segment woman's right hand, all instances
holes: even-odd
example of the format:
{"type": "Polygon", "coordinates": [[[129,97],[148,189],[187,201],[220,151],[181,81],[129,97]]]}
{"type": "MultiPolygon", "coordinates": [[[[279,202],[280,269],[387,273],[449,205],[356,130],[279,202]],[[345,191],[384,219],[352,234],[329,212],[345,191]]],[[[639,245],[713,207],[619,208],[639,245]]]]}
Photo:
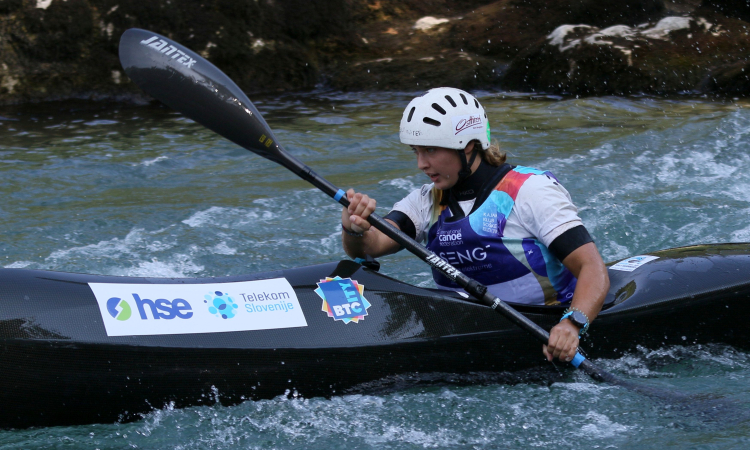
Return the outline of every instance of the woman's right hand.
{"type": "Polygon", "coordinates": [[[363,233],[370,229],[370,223],[366,220],[376,208],[376,200],[364,194],[356,193],[353,189],[349,189],[346,194],[350,204],[347,208],[343,208],[342,215],[342,224],[345,229],[350,230],[355,233],[363,233]]]}

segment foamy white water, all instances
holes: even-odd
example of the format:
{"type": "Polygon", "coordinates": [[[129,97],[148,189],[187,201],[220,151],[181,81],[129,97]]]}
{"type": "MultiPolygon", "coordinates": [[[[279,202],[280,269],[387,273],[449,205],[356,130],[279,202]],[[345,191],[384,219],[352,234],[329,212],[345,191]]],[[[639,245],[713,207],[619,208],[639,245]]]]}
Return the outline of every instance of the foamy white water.
{"type": "MultiPolygon", "coordinates": [[[[240,149],[188,120],[163,108],[92,103],[50,104],[0,108],[0,237],[0,265],[128,276],[195,277],[232,275],[335,261],[345,257],[340,245],[340,206],[278,165],[240,149]]],[[[183,409],[159,404],[138,423],[0,431],[1,448],[169,448],[328,449],[665,448],[745,448],[750,431],[746,423],[706,425],[703,419],[680,416],[622,389],[596,383],[582,375],[549,367],[541,383],[496,384],[481,378],[445,385],[418,384],[398,391],[319,398],[283,397],[226,407],[217,405],[183,409]]],[[[489,114],[493,135],[509,153],[509,162],[553,171],[570,192],[606,261],[659,249],[690,244],[750,241],[750,115],[746,103],[712,102],[700,99],[576,99],[542,98],[486,92],[479,94],[489,114]]],[[[398,120],[412,94],[317,92],[253,99],[288,150],[343,189],[354,187],[376,198],[382,215],[400,198],[429,180],[417,172],[412,151],[398,143],[398,120]]],[[[750,405],[750,359],[744,350],[723,346],[694,346],[686,335],[685,346],[639,350],[615,359],[598,361],[609,370],[640,381],[696,394],[725,396],[750,405]]],[[[428,269],[415,258],[404,252],[382,259],[382,273],[422,286],[432,286],[428,269]]]]}

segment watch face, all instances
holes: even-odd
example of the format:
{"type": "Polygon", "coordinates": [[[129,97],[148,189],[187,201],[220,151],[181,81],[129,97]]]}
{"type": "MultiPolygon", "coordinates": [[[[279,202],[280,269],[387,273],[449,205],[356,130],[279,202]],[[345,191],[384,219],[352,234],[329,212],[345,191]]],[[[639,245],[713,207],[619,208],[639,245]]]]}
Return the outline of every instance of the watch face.
{"type": "Polygon", "coordinates": [[[588,322],[586,318],[581,312],[577,311],[573,311],[571,315],[569,317],[570,321],[581,329],[585,326],[588,322]]]}

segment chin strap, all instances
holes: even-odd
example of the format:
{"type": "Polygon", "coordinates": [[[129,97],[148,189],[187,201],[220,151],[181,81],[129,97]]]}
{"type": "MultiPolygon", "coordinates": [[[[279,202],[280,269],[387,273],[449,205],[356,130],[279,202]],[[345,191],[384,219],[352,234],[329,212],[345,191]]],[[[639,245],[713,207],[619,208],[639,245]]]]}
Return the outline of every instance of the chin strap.
{"type": "MultiPolygon", "coordinates": [[[[459,157],[461,161],[462,167],[458,174],[458,181],[464,180],[469,177],[472,173],[471,168],[479,152],[479,151],[475,149],[468,163],[466,157],[464,150],[457,150],[459,157]]],[[[476,142],[475,145],[476,148],[476,142]]]]}

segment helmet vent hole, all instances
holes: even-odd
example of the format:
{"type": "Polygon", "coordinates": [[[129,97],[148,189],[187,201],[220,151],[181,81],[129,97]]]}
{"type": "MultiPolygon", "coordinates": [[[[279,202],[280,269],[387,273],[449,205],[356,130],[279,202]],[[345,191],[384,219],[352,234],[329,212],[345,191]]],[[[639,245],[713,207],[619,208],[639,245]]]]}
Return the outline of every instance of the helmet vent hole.
{"type": "Polygon", "coordinates": [[[408,122],[410,122],[412,119],[413,115],[415,111],[415,107],[412,107],[408,116],[407,121],[408,122]]]}
{"type": "Polygon", "coordinates": [[[465,96],[461,93],[462,94],[459,94],[465,105],[468,105],[468,102],[465,96]]]}
{"type": "Polygon", "coordinates": [[[428,117],[426,117],[422,119],[424,123],[432,125],[438,127],[442,124],[438,121],[428,117]]]}
{"type": "Polygon", "coordinates": [[[445,97],[450,104],[455,108],[457,105],[453,99],[448,95],[445,96],[445,97]]]}
{"type": "Polygon", "coordinates": [[[432,108],[440,113],[440,114],[445,115],[446,113],[446,112],[439,104],[435,103],[433,103],[432,106],[432,108]]]}
{"type": "Polygon", "coordinates": [[[479,108],[479,104],[477,100],[475,99],[474,98],[474,102],[477,109],[479,108]]]}

